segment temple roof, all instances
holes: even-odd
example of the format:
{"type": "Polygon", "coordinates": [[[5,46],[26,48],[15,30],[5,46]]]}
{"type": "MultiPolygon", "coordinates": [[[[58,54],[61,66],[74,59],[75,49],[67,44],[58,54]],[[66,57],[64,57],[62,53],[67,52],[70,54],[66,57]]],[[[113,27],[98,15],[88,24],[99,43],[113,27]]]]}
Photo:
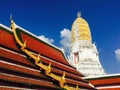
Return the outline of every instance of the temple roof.
{"type": "Polygon", "coordinates": [[[62,50],[53,45],[52,45],[41,40],[36,36],[24,29],[16,25],[14,28],[14,22],[12,22],[11,27],[13,29],[11,29],[7,27],[2,24],[0,24],[0,89],[15,90],[21,90],[23,89],[27,90],[28,89],[33,90],[37,89],[56,90],[66,89],[69,90],[76,90],[81,89],[92,90],[96,89],[101,90],[109,90],[115,89],[113,90],[118,90],[120,87],[120,75],[114,75],[102,77],[94,78],[83,78],[83,75],[74,68],[68,63],[66,58],[62,50]],[[112,89],[110,88],[111,84],[112,85],[112,89]]]}
{"type": "Polygon", "coordinates": [[[44,88],[53,90],[57,89],[66,88],[77,88],[90,89],[94,88],[85,80],[84,80],[81,78],[83,75],[75,70],[67,61],[62,50],[59,49],[41,40],[34,35],[30,33],[26,30],[18,26],[14,28],[12,27],[15,31],[13,31],[9,28],[1,24],[0,25],[0,52],[3,52],[1,53],[0,54],[0,80],[2,80],[2,83],[0,83],[0,87],[1,89],[6,87],[7,88],[18,89],[16,88],[25,89],[40,89],[44,88]]]}
{"type": "Polygon", "coordinates": [[[84,77],[84,79],[89,81],[92,85],[94,85],[96,89],[101,90],[119,90],[120,88],[120,74],[109,74],[111,75],[107,75],[95,77],[84,77]]]}

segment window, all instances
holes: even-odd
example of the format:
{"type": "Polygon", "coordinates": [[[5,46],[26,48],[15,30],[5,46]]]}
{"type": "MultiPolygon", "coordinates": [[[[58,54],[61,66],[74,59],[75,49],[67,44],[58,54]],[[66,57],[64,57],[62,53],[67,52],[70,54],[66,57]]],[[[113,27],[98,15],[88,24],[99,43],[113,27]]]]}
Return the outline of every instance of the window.
{"type": "Polygon", "coordinates": [[[77,64],[79,63],[79,53],[77,52],[78,53],[74,53],[74,63],[77,64]]]}

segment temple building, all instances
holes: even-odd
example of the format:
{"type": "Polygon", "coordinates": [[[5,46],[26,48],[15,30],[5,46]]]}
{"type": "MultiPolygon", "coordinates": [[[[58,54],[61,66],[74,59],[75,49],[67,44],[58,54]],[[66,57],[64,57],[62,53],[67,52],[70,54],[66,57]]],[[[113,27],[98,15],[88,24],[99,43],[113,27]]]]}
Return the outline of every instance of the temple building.
{"type": "Polygon", "coordinates": [[[108,75],[103,75],[105,74],[99,61],[98,54],[96,47],[93,43],[92,45],[91,35],[89,27],[86,21],[80,17],[79,13],[77,18],[74,22],[72,28],[72,37],[71,39],[72,43],[69,62],[64,53],[61,49],[38,38],[38,37],[27,30],[19,26],[14,22],[12,18],[11,17],[11,22],[10,27],[8,27],[2,24],[0,24],[0,90],[120,90],[120,74],[108,75]],[[88,75],[93,77],[85,77],[88,76],[88,75]],[[99,75],[96,77],[94,76],[99,75]],[[101,75],[103,76],[98,76],[101,75]]]}
{"type": "Polygon", "coordinates": [[[10,27],[6,27],[5,25],[1,24],[0,25],[0,90],[95,90],[94,85],[83,79],[81,78],[84,77],[84,76],[68,63],[68,61],[65,55],[61,49],[55,46],[43,41],[33,34],[14,23],[14,22],[11,18],[11,23],[10,27]]]}
{"type": "Polygon", "coordinates": [[[105,75],[104,69],[103,69],[99,59],[99,54],[95,44],[92,43],[92,38],[89,26],[86,20],[81,17],[79,11],[77,17],[73,23],[71,30],[71,45],[69,59],[70,64],[74,66],[77,70],[86,76],[94,76],[105,75]]]}

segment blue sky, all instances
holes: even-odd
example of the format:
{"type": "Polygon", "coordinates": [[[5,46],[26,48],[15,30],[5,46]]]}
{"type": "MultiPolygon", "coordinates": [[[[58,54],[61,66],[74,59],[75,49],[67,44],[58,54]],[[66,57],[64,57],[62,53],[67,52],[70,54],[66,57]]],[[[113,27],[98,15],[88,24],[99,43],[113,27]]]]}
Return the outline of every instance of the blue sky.
{"type": "Polygon", "coordinates": [[[63,36],[62,31],[68,30],[67,31],[71,30],[72,22],[76,19],[76,15],[79,10],[82,14],[82,16],[89,24],[92,36],[92,41],[96,43],[99,52],[100,60],[106,72],[111,74],[120,73],[120,23],[120,1],[118,0],[0,0],[0,23],[4,24],[4,25],[8,26],[10,25],[10,21],[9,17],[11,13],[12,14],[14,21],[20,26],[26,29],[34,34],[38,36],[42,36],[43,38],[47,38],[53,44],[58,47],[62,47],[61,43],[61,40],[66,39],[66,34],[64,35],[63,36]]]}

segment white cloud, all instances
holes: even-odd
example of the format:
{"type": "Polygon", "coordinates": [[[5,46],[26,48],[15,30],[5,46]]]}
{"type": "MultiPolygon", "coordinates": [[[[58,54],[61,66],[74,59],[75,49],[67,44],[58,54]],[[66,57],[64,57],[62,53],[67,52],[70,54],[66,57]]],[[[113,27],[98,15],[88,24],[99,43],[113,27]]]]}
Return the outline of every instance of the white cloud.
{"type": "Polygon", "coordinates": [[[49,43],[53,43],[55,41],[52,39],[50,39],[44,36],[45,35],[41,35],[37,37],[44,41],[49,43]]]}
{"type": "Polygon", "coordinates": [[[117,60],[120,61],[120,49],[116,49],[118,50],[115,50],[115,55],[117,60]]]}
{"type": "Polygon", "coordinates": [[[66,52],[68,53],[70,46],[70,37],[71,31],[68,29],[63,29],[60,33],[61,40],[60,43],[62,47],[65,51],[66,52]]]}

